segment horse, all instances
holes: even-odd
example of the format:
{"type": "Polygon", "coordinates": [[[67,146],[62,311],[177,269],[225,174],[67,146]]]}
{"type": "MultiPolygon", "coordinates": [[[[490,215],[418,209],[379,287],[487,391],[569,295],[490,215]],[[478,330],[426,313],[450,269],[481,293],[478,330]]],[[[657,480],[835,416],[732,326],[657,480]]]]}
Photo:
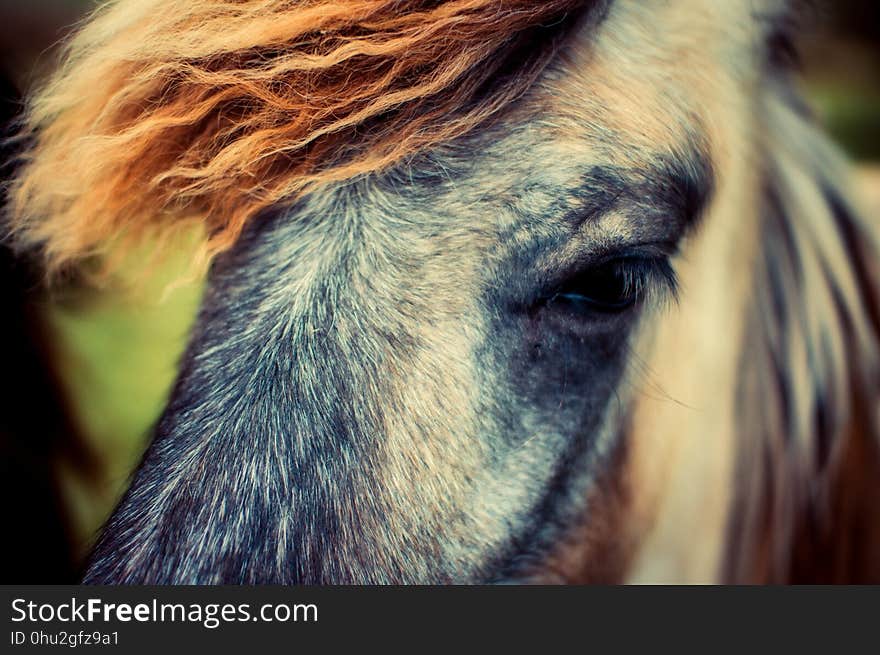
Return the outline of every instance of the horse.
{"type": "Polygon", "coordinates": [[[19,251],[39,260],[48,277],[80,267],[100,273],[146,242],[161,254],[194,225],[203,234],[192,269],[208,277],[205,296],[171,395],[128,490],[101,532],[83,580],[91,584],[407,584],[647,582],[712,583],[862,582],[880,580],[880,316],[878,226],[860,210],[845,162],[814,122],[798,92],[793,54],[805,9],[797,0],[640,2],[629,0],[117,0],[104,4],[78,29],[54,75],[32,96],[21,132],[25,145],[9,194],[9,236],[19,251]]]}

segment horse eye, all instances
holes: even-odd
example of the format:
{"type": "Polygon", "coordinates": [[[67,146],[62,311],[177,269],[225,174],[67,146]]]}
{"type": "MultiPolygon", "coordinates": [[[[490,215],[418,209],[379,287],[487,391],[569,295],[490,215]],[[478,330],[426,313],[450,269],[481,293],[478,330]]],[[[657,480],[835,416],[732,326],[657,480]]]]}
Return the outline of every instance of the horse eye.
{"type": "Polygon", "coordinates": [[[582,271],[565,281],[548,296],[546,305],[577,314],[604,313],[619,313],[634,305],[640,296],[645,284],[646,271],[649,267],[638,261],[628,258],[609,261],[582,271]]]}

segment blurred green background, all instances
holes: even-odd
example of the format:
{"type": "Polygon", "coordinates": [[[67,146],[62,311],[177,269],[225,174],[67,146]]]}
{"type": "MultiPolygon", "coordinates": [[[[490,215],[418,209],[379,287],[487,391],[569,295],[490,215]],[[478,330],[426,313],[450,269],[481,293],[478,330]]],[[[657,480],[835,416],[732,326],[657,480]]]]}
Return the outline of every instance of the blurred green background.
{"type": "MultiPolygon", "coordinates": [[[[44,452],[35,450],[36,437],[5,429],[3,451],[6,462],[7,503],[13,503],[16,494],[27,494],[23,486],[44,484],[54,504],[44,512],[46,521],[58,520],[66,543],[59,544],[58,559],[64,546],[67,565],[44,580],[26,566],[3,573],[2,583],[75,580],[78,566],[95,533],[121,494],[168,394],[189,327],[197,308],[202,287],[196,282],[170,289],[167,284],[187,269],[188,249],[182,244],[179,255],[170,259],[144,288],[133,289],[134,270],[123,273],[109,289],[86,291],[73,285],[46,293],[20,295],[21,336],[42,354],[52,373],[38,390],[13,389],[4,396],[11,405],[6,411],[25,414],[47,410],[48,404],[25,396],[60,396],[66,414],[56,418],[54,430],[61,433],[44,452]]],[[[820,119],[845,149],[861,162],[862,183],[868,195],[880,192],[880,46],[880,0],[848,0],[817,7],[812,27],[804,38],[804,88],[820,119]]],[[[8,114],[18,106],[18,98],[53,63],[53,47],[92,4],[91,0],[0,0],[0,74],[5,79],[4,94],[8,114]]],[[[43,515],[27,506],[15,516],[33,532],[43,515]]],[[[22,542],[18,561],[54,556],[22,542]]],[[[38,288],[38,279],[30,273],[22,277],[24,287],[38,288]]],[[[16,371],[7,371],[6,384],[15,384],[16,371]]],[[[48,531],[43,541],[57,539],[48,531]]],[[[17,306],[4,300],[4,307],[17,306]]]]}

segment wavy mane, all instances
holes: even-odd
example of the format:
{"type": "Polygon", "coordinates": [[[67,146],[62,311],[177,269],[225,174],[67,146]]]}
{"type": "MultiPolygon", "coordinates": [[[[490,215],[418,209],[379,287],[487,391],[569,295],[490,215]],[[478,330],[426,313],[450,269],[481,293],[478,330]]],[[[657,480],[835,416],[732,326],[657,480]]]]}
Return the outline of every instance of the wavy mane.
{"type": "Polygon", "coordinates": [[[49,271],[56,271],[109,248],[136,245],[147,235],[169,235],[176,227],[197,223],[206,227],[201,262],[233,246],[244,226],[268,206],[296,200],[319,186],[383,170],[431,146],[467,133],[521,96],[548,62],[565,19],[590,2],[583,0],[456,0],[444,2],[424,0],[116,0],[98,10],[67,46],[62,66],[32,100],[21,132],[30,144],[23,155],[20,172],[9,190],[10,226],[15,243],[40,252],[49,271]]]}

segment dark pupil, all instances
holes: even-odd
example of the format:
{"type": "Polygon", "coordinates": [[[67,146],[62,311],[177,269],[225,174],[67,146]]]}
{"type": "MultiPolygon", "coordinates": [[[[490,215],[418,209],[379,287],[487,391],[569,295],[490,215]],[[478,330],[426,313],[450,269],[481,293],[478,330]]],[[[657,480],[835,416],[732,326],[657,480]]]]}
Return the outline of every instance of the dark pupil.
{"type": "Polygon", "coordinates": [[[551,304],[557,305],[564,304],[575,311],[620,311],[632,305],[637,295],[624,263],[614,260],[583,272],[566,282],[550,299],[551,304]]]}

